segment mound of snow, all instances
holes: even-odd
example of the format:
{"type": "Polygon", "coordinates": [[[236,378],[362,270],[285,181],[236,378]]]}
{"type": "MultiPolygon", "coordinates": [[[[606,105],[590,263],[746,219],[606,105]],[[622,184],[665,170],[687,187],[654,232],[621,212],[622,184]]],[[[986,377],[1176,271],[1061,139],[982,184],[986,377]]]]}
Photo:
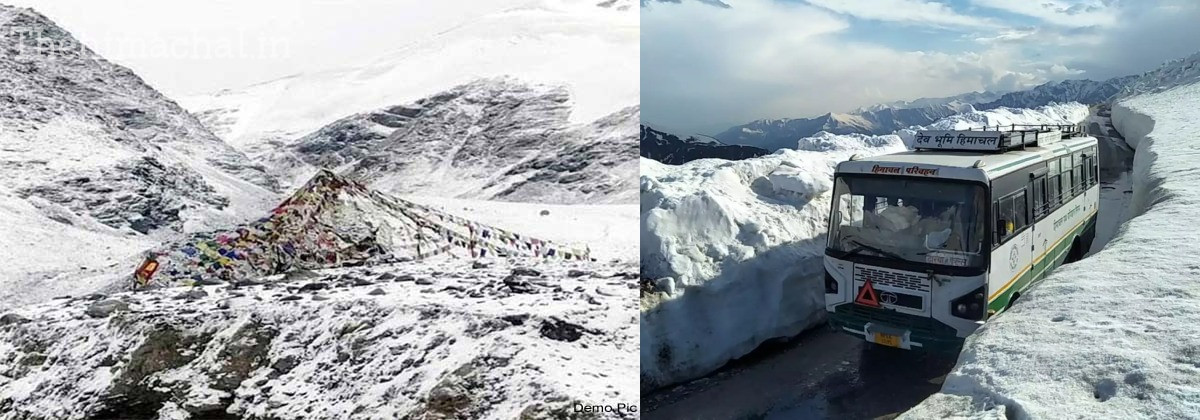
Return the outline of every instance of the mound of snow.
{"type": "Polygon", "coordinates": [[[744,355],[769,338],[796,334],[824,319],[824,294],[815,278],[820,276],[832,175],[835,165],[852,154],[897,152],[905,149],[898,139],[879,140],[868,136],[825,137],[825,152],[782,150],[767,156],[739,161],[700,159],[677,167],[642,158],[642,276],[656,280],[657,291],[643,295],[641,325],[641,370],[643,384],[652,388],[704,375],[732,359],[744,355]],[[865,139],[880,146],[872,147],[857,141],[865,139]]]}
{"type": "MultiPolygon", "coordinates": [[[[855,154],[866,156],[904,151],[918,127],[889,136],[820,134],[797,141],[798,150],[783,149],[771,155],[732,162],[705,158],[674,167],[642,158],[641,201],[641,234],[642,276],[649,284],[643,286],[641,328],[641,373],[644,386],[652,388],[701,376],[748,352],[770,338],[793,335],[822,321],[825,313],[821,276],[832,176],[836,164],[855,154]]],[[[930,128],[943,129],[1002,124],[1075,124],[1088,116],[1088,107],[1074,103],[1050,105],[1033,110],[1003,109],[959,115],[935,122],[930,128]]]]}
{"type": "Polygon", "coordinates": [[[1004,413],[1015,418],[1194,418],[1200,407],[1197,391],[1200,387],[1200,290],[1196,280],[1200,274],[1194,250],[1200,235],[1190,227],[1200,223],[1200,174],[1195,169],[1194,150],[1200,146],[1200,83],[1132,97],[1113,105],[1113,124],[1137,150],[1134,159],[1132,212],[1136,214],[1102,251],[1087,259],[1060,268],[1021,298],[1021,302],[970,337],[957,364],[939,393],[906,414],[907,418],[928,418],[952,415],[982,417],[986,413],[1004,413]]]}

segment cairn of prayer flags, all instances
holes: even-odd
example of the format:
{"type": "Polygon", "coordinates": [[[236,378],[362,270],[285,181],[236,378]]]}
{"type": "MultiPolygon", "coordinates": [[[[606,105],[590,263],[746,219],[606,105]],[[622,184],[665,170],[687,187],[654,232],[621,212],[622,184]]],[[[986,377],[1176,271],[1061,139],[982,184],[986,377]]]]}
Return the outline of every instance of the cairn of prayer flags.
{"type": "Polygon", "coordinates": [[[186,241],[168,244],[147,252],[146,258],[134,273],[134,288],[139,288],[232,282],[287,272],[296,269],[318,269],[392,261],[412,261],[444,254],[462,258],[511,257],[519,256],[569,260],[586,260],[590,258],[589,249],[574,249],[479,223],[368,189],[360,183],[342,178],[327,170],[322,170],[265,218],[228,230],[191,235],[186,241]]]}

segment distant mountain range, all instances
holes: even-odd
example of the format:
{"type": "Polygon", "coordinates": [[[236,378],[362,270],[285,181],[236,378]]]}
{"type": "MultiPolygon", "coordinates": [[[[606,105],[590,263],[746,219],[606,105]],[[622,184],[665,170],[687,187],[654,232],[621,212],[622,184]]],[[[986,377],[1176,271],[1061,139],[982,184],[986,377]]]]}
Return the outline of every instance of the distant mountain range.
{"type": "Polygon", "coordinates": [[[1145,79],[1146,75],[1123,76],[1102,81],[1084,80],[1068,80],[1046,83],[1027,90],[1007,93],[1002,95],[991,92],[975,92],[944,98],[924,98],[911,101],[900,101],[860,108],[848,113],[830,113],[816,117],[805,118],[764,119],[732,127],[714,136],[723,143],[758,147],[772,151],[784,148],[795,148],[798,140],[823,131],[834,134],[857,134],[878,135],[891,133],[896,130],[919,125],[925,125],[949,116],[973,110],[988,110],[1002,107],[1019,108],[1034,108],[1052,103],[1077,102],[1090,105],[1107,102],[1119,97],[1146,91],[1150,87],[1158,87],[1195,79],[1197,75],[1188,69],[1196,68],[1200,73],[1200,53],[1191,57],[1170,62],[1161,70],[1146,73],[1161,73],[1150,81],[1138,84],[1136,80],[1145,79]]]}
{"type": "Polygon", "coordinates": [[[716,158],[730,160],[740,160],[770,154],[768,150],[752,146],[738,145],[727,145],[710,138],[704,138],[690,137],[683,139],[673,134],[660,131],[643,124],[640,133],[640,150],[641,156],[667,164],[679,165],[694,160],[708,158],[716,158]]]}
{"type": "Polygon", "coordinates": [[[829,113],[818,117],[806,118],[764,119],[730,128],[714,136],[724,143],[756,146],[772,151],[784,148],[795,148],[797,140],[823,131],[835,134],[867,134],[876,135],[892,133],[896,130],[914,125],[924,125],[948,116],[971,110],[975,101],[995,99],[997,95],[986,92],[943,98],[921,99],[909,102],[900,102],[863,108],[847,113],[829,113]]]}

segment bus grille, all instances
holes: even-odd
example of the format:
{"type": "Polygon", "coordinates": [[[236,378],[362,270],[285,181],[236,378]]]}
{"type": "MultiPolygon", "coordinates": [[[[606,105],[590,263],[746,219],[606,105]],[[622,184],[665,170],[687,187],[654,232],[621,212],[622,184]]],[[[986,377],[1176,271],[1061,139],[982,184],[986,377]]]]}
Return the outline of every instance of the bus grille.
{"type": "Polygon", "coordinates": [[[881,285],[921,292],[929,292],[931,286],[927,277],[925,276],[896,271],[879,269],[856,264],[854,267],[854,281],[864,281],[868,279],[875,285],[881,285]]]}

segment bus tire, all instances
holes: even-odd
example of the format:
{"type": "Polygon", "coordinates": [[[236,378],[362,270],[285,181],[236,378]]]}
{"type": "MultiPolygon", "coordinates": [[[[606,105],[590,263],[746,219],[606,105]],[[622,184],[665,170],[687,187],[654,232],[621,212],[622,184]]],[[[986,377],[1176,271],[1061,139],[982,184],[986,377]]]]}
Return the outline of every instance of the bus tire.
{"type": "Polygon", "coordinates": [[[1018,299],[1021,295],[1019,292],[1015,292],[1010,298],[1003,311],[1006,312],[1009,310],[1018,299]]]}
{"type": "Polygon", "coordinates": [[[1083,253],[1083,248],[1080,237],[1076,236],[1072,241],[1072,245],[1068,252],[1063,264],[1068,264],[1076,262],[1082,259],[1083,253]]]}

